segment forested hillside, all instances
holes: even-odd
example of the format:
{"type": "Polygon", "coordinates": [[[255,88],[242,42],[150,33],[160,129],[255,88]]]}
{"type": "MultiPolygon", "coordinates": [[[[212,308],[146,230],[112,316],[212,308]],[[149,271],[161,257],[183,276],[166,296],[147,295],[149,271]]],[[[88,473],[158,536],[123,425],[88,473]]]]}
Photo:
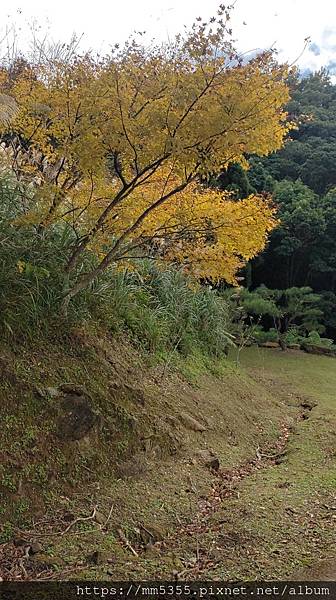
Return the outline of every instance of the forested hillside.
{"type": "Polygon", "coordinates": [[[336,88],[325,70],[321,71],[303,78],[298,74],[292,74],[289,80],[291,99],[287,106],[289,115],[298,127],[290,132],[290,137],[283,148],[265,158],[250,157],[250,170],[244,171],[237,165],[233,165],[214,182],[224,189],[231,189],[238,200],[251,193],[271,193],[281,224],[271,233],[266,250],[250,263],[245,274],[245,283],[251,291],[261,285],[271,288],[280,289],[309,287],[320,296],[318,307],[323,313],[320,318],[329,336],[335,338],[336,332],[335,308],[336,302],[336,88]]]}

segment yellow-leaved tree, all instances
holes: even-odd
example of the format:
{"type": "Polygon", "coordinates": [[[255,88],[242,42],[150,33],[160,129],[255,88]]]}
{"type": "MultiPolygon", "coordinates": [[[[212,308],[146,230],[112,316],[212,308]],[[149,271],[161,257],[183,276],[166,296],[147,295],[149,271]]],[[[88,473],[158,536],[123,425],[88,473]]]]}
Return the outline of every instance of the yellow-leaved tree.
{"type": "Polygon", "coordinates": [[[236,162],[247,168],[246,156],[250,154],[265,155],[282,147],[289,126],[284,107],[289,98],[286,82],[288,67],[277,64],[271,52],[265,52],[245,64],[233,49],[228,28],[229,15],[223,7],[209,23],[197,22],[184,37],[178,36],[168,44],[147,48],[133,40],[120,49],[116,47],[109,57],[75,56],[65,61],[56,59],[37,64],[21,61],[15,70],[1,70],[0,137],[4,140],[17,177],[23,181],[34,182],[35,190],[22,221],[43,228],[64,221],[74,232],[65,269],[65,302],[89,284],[111,263],[145,255],[153,247],[161,257],[183,264],[197,276],[234,283],[237,269],[263,249],[269,233],[276,224],[274,209],[266,197],[253,196],[235,203],[228,194],[204,187],[200,182],[236,162]],[[96,252],[98,260],[95,266],[83,273],[79,267],[87,250],[96,252]]]}

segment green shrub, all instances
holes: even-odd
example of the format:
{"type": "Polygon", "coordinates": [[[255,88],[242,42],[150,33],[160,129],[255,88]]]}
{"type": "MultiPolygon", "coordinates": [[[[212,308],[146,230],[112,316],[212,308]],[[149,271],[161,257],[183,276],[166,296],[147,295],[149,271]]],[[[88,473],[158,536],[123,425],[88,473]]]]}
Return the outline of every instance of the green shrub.
{"type": "Polygon", "coordinates": [[[104,321],[113,329],[116,323],[127,328],[145,348],[151,351],[170,350],[175,349],[186,355],[192,352],[198,346],[208,353],[214,355],[221,355],[232,342],[233,337],[230,333],[231,318],[227,302],[215,291],[206,287],[197,286],[180,271],[173,268],[160,269],[153,260],[138,261],[135,270],[120,272],[109,270],[105,277],[105,283],[98,282],[100,303],[96,308],[104,321]]]}
{"type": "Polygon", "coordinates": [[[309,332],[308,336],[305,336],[300,333],[300,329],[297,327],[291,327],[288,331],[283,337],[283,338],[287,345],[296,344],[309,344],[326,347],[333,347],[333,340],[331,339],[321,337],[318,331],[313,331],[309,332]]]}
{"type": "Polygon", "coordinates": [[[320,334],[316,331],[311,331],[308,336],[305,340],[305,344],[306,343],[314,345],[326,347],[330,347],[329,348],[333,346],[333,340],[331,339],[320,337],[320,334]]]}
{"type": "Polygon", "coordinates": [[[279,336],[277,331],[273,328],[267,331],[264,330],[261,325],[256,325],[251,327],[251,334],[254,341],[260,344],[268,342],[278,342],[279,336]]]}
{"type": "MultiPolygon", "coordinates": [[[[192,353],[196,347],[211,355],[221,355],[232,342],[232,336],[229,332],[231,317],[227,302],[215,291],[207,287],[197,286],[181,272],[171,267],[159,268],[152,260],[140,260],[129,270],[120,271],[112,267],[71,301],[67,317],[62,316],[61,309],[66,280],[64,275],[66,262],[74,234],[69,226],[60,224],[46,228],[30,224],[19,225],[24,209],[22,191],[11,175],[0,177],[0,327],[7,336],[30,338],[52,332],[66,333],[71,325],[91,320],[102,323],[113,332],[126,329],[147,351],[176,350],[186,355],[192,353]]],[[[96,262],[95,256],[87,251],[78,267],[83,273],[96,262]]]]}
{"type": "Polygon", "coordinates": [[[300,329],[298,327],[292,326],[294,327],[290,327],[288,331],[283,335],[283,340],[287,345],[296,344],[301,344],[306,338],[300,333],[300,329]]]}

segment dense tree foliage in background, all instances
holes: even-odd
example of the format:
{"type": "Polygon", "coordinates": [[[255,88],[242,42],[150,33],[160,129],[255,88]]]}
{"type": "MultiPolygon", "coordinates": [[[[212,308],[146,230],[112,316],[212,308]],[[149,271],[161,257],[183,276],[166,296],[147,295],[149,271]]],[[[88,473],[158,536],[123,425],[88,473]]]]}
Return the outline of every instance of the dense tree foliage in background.
{"type": "Polygon", "coordinates": [[[268,249],[259,262],[258,276],[266,278],[268,283],[273,286],[286,287],[310,285],[316,273],[319,273],[319,266],[314,259],[314,255],[325,232],[326,226],[326,216],[324,207],[320,200],[313,191],[299,180],[295,181],[284,180],[275,184],[273,192],[273,198],[278,208],[278,214],[281,224],[271,237],[268,249]]]}
{"type": "Polygon", "coordinates": [[[292,140],[287,143],[285,147],[263,163],[266,167],[269,174],[277,180],[288,179],[295,180],[300,179],[316,193],[321,196],[336,185],[336,86],[332,84],[326,71],[322,70],[306,78],[292,77],[290,81],[292,98],[288,106],[289,114],[298,122],[299,128],[291,134],[292,140]]]}
{"type": "Polygon", "coordinates": [[[297,75],[291,75],[289,82],[292,97],[287,107],[290,117],[296,121],[298,127],[290,133],[290,138],[283,148],[265,158],[253,156],[249,157],[250,169],[244,172],[239,165],[231,165],[227,171],[213,180],[214,185],[231,191],[235,200],[244,199],[247,193],[272,193],[281,225],[272,232],[267,249],[249,264],[245,272],[245,285],[252,290],[261,285],[276,289],[310,286],[319,296],[319,305],[324,314],[323,322],[329,335],[336,338],[336,127],[336,89],[325,70],[321,71],[302,79],[297,75]]]}
{"type": "Polygon", "coordinates": [[[252,292],[241,286],[236,290],[227,290],[224,294],[237,311],[242,311],[243,320],[247,320],[254,329],[253,334],[258,340],[270,339],[275,341],[284,340],[296,337],[305,338],[309,335],[324,333],[325,329],[321,321],[323,314],[320,305],[321,297],[317,294],[313,293],[310,287],[294,287],[283,290],[275,289],[270,289],[262,284],[252,292]]]}

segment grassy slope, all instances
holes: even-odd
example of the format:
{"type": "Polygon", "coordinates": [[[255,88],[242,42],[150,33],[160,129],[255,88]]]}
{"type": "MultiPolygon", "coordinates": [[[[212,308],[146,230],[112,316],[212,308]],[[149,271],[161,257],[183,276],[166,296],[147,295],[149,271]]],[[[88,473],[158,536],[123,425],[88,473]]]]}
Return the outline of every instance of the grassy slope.
{"type": "Polygon", "coordinates": [[[223,557],[223,564],[217,564],[208,576],[233,577],[281,578],[302,573],[309,577],[310,569],[300,570],[305,566],[314,565],[319,558],[332,558],[334,579],[336,575],[335,517],[336,483],[336,372],[334,360],[326,357],[311,356],[298,352],[284,353],[279,351],[248,349],[243,355],[242,363],[253,378],[289,405],[297,404],[298,400],[306,404],[318,404],[308,413],[309,417],[296,424],[289,439],[288,452],[280,464],[254,473],[239,485],[239,497],[232,498],[219,513],[226,516],[231,527],[235,530],[240,538],[245,536],[245,543],[234,548],[235,560],[231,556],[223,557]]]}
{"type": "MultiPolygon", "coordinates": [[[[147,558],[128,563],[132,556],[117,538],[117,529],[121,528],[134,545],[142,550],[137,531],[139,523],[159,526],[166,534],[175,530],[196,511],[200,495],[209,493],[214,476],[194,457],[198,449],[213,448],[223,465],[229,467],[249,457],[253,447],[276,437],[281,416],[281,405],[247,376],[240,374],[230,362],[213,363],[197,356],[180,361],[175,371],[163,364],[151,366],[150,361],[125,342],[109,338],[102,332],[89,333],[77,330],[67,342],[39,342],[31,346],[1,347],[1,368],[0,491],[1,541],[8,542],[0,558],[5,575],[16,556],[10,540],[21,531],[28,541],[41,533],[44,552],[36,558],[42,565],[27,565],[29,576],[33,576],[54,565],[63,572],[82,561],[83,575],[106,576],[106,567],[93,571],[85,568],[87,554],[97,549],[103,549],[113,555],[115,576],[121,577],[139,568],[141,574],[146,572],[147,558]],[[53,408],[59,400],[41,396],[36,389],[71,382],[84,385],[91,394],[94,409],[101,416],[101,431],[87,439],[70,442],[60,441],[54,431],[53,408]],[[89,515],[96,504],[106,518],[113,503],[108,534],[101,534],[93,522],[82,523],[64,536],[54,536],[55,532],[65,530],[69,523],[66,518],[89,515]],[[187,412],[206,426],[204,433],[189,430],[180,421],[181,412],[187,412]],[[77,530],[89,529],[87,534],[77,530]]],[[[167,559],[167,569],[180,568],[180,559],[172,555],[167,559]]]]}
{"type": "MultiPolygon", "coordinates": [[[[295,573],[305,565],[314,565],[318,558],[333,558],[333,578],[336,578],[336,542],[335,538],[336,480],[336,364],[333,358],[307,355],[299,352],[284,353],[280,351],[250,350],[243,355],[243,363],[255,379],[276,393],[287,395],[287,402],[292,405],[298,393],[303,398],[318,403],[309,414],[309,418],[301,422],[295,427],[289,443],[289,451],[286,458],[277,468],[269,469],[248,479],[241,488],[242,495],[249,507],[249,527],[261,534],[263,542],[259,552],[253,554],[243,572],[269,577],[271,575],[281,577],[295,573]]],[[[309,567],[303,574],[309,575],[309,567]]]]}
{"type": "MultiPolygon", "coordinates": [[[[171,540],[170,545],[179,556],[189,557],[183,564],[183,577],[190,580],[196,577],[225,580],[301,578],[324,579],[336,577],[335,511],[336,499],[336,372],[333,359],[277,350],[259,350],[252,348],[242,354],[242,367],[264,392],[268,392],[282,404],[283,415],[289,435],[285,455],[278,460],[244,464],[242,470],[234,470],[229,485],[222,479],[214,488],[214,493],[209,495],[210,509],[201,502],[189,526],[171,540]],[[288,409],[295,411],[302,404],[314,408],[303,410],[295,420],[288,419],[288,409]]],[[[168,575],[168,571],[161,566],[161,570],[151,571],[155,575],[168,575]]],[[[269,451],[270,455],[278,453],[275,449],[269,451]]]]}
{"type": "Polygon", "coordinates": [[[65,345],[47,343],[28,348],[1,348],[1,415],[3,426],[0,433],[1,473],[0,484],[3,545],[0,549],[0,568],[5,576],[11,566],[17,574],[17,558],[21,553],[10,543],[14,533],[22,535],[29,541],[38,537],[44,550],[25,565],[29,578],[54,573],[55,577],[121,578],[170,577],[174,571],[189,573],[193,576],[224,577],[284,576],[320,553],[326,556],[328,540],[332,539],[330,511],[322,506],[331,502],[335,487],[335,440],[333,428],[332,359],[272,352],[263,355],[254,350],[244,352],[243,363],[249,368],[238,371],[231,362],[211,363],[197,356],[179,362],[177,370],[165,369],[164,365],[153,366],[130,346],[109,339],[101,332],[92,335],[77,330],[65,345]],[[103,425],[99,435],[77,442],[60,443],[50,423],[50,406],[55,400],[40,399],[35,388],[69,381],[84,384],[92,395],[94,408],[101,416],[103,425]],[[224,473],[254,457],[257,447],[266,448],[275,444],[282,423],[293,425],[302,396],[313,395],[319,403],[308,420],[299,424],[290,442],[290,452],[279,466],[257,470],[240,482],[230,484],[230,493],[220,502],[215,494],[219,479],[196,459],[197,449],[212,448],[219,457],[224,473]],[[113,506],[106,532],[93,521],[79,523],[63,536],[54,534],[66,529],[73,518],[89,515],[96,504],[105,519],[113,506]],[[204,433],[191,431],[181,424],[180,415],[183,410],[207,426],[204,433]],[[136,558],[117,536],[119,527],[139,554],[136,558]],[[92,566],[87,557],[96,550],[102,551],[101,564],[92,566]],[[150,531],[157,544],[146,549],[145,529],[150,531]],[[302,533],[308,525],[310,536],[302,533]]]}

